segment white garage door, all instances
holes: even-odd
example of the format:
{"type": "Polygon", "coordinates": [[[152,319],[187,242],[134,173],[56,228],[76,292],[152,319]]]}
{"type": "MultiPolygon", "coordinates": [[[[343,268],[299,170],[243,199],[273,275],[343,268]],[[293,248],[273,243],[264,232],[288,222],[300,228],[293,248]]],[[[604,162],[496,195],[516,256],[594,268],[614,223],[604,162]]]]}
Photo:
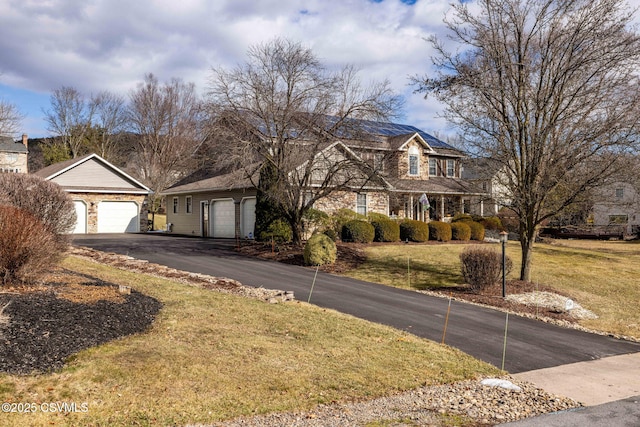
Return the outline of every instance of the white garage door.
{"type": "Polygon", "coordinates": [[[98,204],[98,233],[114,233],[135,232],[139,232],[139,222],[138,207],[135,202],[117,201],[105,201],[98,204]]]}
{"type": "Polygon", "coordinates": [[[235,238],[235,206],[233,200],[225,201],[216,201],[212,202],[211,217],[213,224],[212,236],[216,238],[235,238]]]}
{"type": "Polygon", "coordinates": [[[77,200],[73,202],[74,204],[76,215],[76,222],[75,227],[73,231],[74,234],[87,234],[87,206],[85,202],[77,200]]]}
{"type": "Polygon", "coordinates": [[[242,237],[248,238],[250,234],[253,239],[253,236],[255,224],[255,216],[256,198],[250,198],[244,200],[242,204],[242,237]]]}

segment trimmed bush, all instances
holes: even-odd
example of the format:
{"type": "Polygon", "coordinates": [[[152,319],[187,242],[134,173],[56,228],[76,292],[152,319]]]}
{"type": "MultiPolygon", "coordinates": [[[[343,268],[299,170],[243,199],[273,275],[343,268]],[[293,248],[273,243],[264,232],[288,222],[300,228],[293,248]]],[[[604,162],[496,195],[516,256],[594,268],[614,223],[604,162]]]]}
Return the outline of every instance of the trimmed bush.
{"type": "Polygon", "coordinates": [[[455,214],[451,221],[452,223],[459,222],[473,221],[472,215],[468,214],[464,214],[458,213],[459,214],[455,214]]]}
{"type": "MultiPolygon", "coordinates": [[[[466,283],[468,283],[472,289],[477,292],[482,290],[496,283],[500,280],[502,272],[502,254],[487,247],[481,246],[471,245],[464,250],[460,255],[462,270],[462,274],[466,283]]],[[[512,267],[512,263],[511,259],[507,257],[505,265],[506,275],[510,272],[512,267]]]]}
{"type": "Polygon", "coordinates": [[[406,219],[399,225],[400,233],[400,239],[404,241],[408,240],[414,242],[425,242],[429,240],[429,227],[427,223],[420,221],[410,219],[406,219]]]}
{"type": "Polygon", "coordinates": [[[333,240],[324,234],[317,233],[313,235],[307,242],[304,248],[304,254],[303,252],[304,260],[306,265],[319,265],[332,264],[336,261],[337,255],[337,247],[333,240]]]}
{"type": "Polygon", "coordinates": [[[483,225],[486,230],[494,230],[499,231],[503,229],[502,223],[499,217],[495,216],[491,216],[493,217],[486,217],[482,218],[479,222],[483,225]]]}
{"type": "Polygon", "coordinates": [[[471,240],[479,241],[483,241],[485,236],[485,229],[483,225],[481,223],[473,221],[467,221],[469,222],[464,222],[470,227],[471,235],[471,240]]]}
{"type": "Polygon", "coordinates": [[[375,231],[374,240],[378,242],[397,242],[400,238],[400,227],[398,223],[388,218],[380,218],[371,221],[375,231]]]}
{"type": "Polygon", "coordinates": [[[375,230],[373,226],[369,223],[365,221],[361,220],[353,220],[348,222],[343,226],[342,231],[342,240],[351,242],[360,243],[370,243],[373,241],[375,234],[375,230]]]}
{"type": "Polygon", "coordinates": [[[261,241],[269,241],[272,239],[277,243],[289,243],[292,239],[292,232],[291,227],[287,222],[282,219],[278,219],[269,224],[265,231],[259,236],[261,241]]]}
{"type": "Polygon", "coordinates": [[[459,222],[455,222],[450,224],[451,227],[452,237],[453,240],[464,241],[469,241],[471,238],[471,229],[467,221],[461,221],[459,222]]]}
{"type": "Polygon", "coordinates": [[[352,210],[343,208],[336,211],[330,218],[330,222],[333,228],[337,235],[341,235],[343,227],[347,222],[354,220],[359,220],[366,221],[366,216],[359,214],[352,210]]]}
{"type": "Polygon", "coordinates": [[[35,216],[26,210],[14,206],[0,205],[0,279],[3,285],[15,283],[34,283],[51,270],[63,256],[64,252],[60,251],[56,235],[49,230],[47,226],[35,216]]]}
{"type": "Polygon", "coordinates": [[[446,242],[450,241],[452,237],[452,233],[451,224],[439,221],[432,221],[428,223],[429,231],[429,239],[432,240],[446,242]]]}
{"type": "Polygon", "coordinates": [[[334,229],[332,228],[326,228],[322,233],[328,237],[333,241],[336,242],[338,239],[338,235],[334,229]]]}
{"type": "Polygon", "coordinates": [[[305,230],[312,234],[317,230],[325,230],[330,226],[329,215],[326,213],[317,209],[311,208],[304,212],[303,219],[305,230]]]}

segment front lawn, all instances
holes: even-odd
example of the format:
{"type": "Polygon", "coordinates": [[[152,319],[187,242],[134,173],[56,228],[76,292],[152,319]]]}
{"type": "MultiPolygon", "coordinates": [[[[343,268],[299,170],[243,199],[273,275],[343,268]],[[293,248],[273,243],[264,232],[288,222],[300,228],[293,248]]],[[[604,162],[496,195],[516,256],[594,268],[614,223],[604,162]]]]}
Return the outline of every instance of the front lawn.
{"type": "MultiPolygon", "coordinates": [[[[637,306],[640,296],[638,281],[640,274],[640,242],[560,240],[534,245],[532,276],[532,288],[547,286],[569,296],[585,308],[597,313],[598,319],[579,321],[582,326],[601,331],[640,339],[640,311],[637,306]]],[[[351,277],[404,288],[442,290],[463,285],[459,256],[466,244],[439,244],[417,245],[396,244],[392,245],[371,246],[365,249],[366,261],[345,274],[351,277]]],[[[517,279],[520,267],[520,248],[518,243],[510,242],[507,247],[507,255],[513,260],[514,266],[508,279],[517,279]]],[[[495,250],[500,252],[500,244],[494,244],[495,250]]]]}
{"type": "Polygon", "coordinates": [[[78,353],[59,371],[45,374],[19,375],[0,374],[0,398],[5,402],[36,404],[38,409],[35,413],[0,413],[0,426],[94,425],[99,426],[161,425],[183,425],[193,423],[211,423],[244,415],[308,409],[322,403],[370,398],[426,385],[446,383],[484,375],[497,375],[496,369],[461,352],[396,330],[300,302],[273,304],[203,289],[138,273],[127,272],[70,256],[64,263],[65,268],[112,283],[129,286],[160,301],[163,307],[148,332],[127,337],[78,353]],[[55,402],[78,410],[74,412],[44,412],[42,408],[55,408],[55,402]]]}

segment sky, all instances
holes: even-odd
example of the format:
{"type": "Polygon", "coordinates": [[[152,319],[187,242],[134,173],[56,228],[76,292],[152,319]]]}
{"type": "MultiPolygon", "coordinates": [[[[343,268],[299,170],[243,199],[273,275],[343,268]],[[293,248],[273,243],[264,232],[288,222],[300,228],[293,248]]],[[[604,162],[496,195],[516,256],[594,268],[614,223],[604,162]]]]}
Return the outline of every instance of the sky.
{"type": "Polygon", "coordinates": [[[23,132],[34,138],[50,136],[42,111],[50,109],[50,96],[53,90],[66,86],[75,88],[86,95],[108,90],[126,97],[143,79],[145,74],[152,73],[162,82],[175,77],[194,83],[201,93],[206,93],[212,67],[232,68],[244,62],[248,47],[280,37],[295,41],[310,49],[331,70],[350,64],[358,66],[363,82],[389,79],[394,90],[405,97],[403,116],[395,122],[413,125],[429,133],[442,137],[456,133],[439,115],[444,111],[434,98],[425,99],[409,85],[409,76],[422,75],[430,71],[432,50],[425,37],[445,34],[443,18],[450,9],[450,0],[0,0],[0,98],[16,105],[25,116],[23,132]]]}

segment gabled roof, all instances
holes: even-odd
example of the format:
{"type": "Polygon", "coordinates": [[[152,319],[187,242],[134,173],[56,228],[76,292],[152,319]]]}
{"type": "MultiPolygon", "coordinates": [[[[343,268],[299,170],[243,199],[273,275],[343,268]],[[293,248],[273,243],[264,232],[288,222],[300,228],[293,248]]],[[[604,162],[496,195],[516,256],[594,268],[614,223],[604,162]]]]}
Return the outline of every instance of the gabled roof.
{"type": "Polygon", "coordinates": [[[81,192],[125,193],[134,194],[147,194],[153,192],[149,188],[99,156],[95,153],[57,163],[44,168],[33,174],[57,183],[66,191],[81,192]]]}
{"type": "Polygon", "coordinates": [[[27,147],[20,141],[16,142],[10,137],[0,136],[0,152],[28,153],[27,147]]]}

